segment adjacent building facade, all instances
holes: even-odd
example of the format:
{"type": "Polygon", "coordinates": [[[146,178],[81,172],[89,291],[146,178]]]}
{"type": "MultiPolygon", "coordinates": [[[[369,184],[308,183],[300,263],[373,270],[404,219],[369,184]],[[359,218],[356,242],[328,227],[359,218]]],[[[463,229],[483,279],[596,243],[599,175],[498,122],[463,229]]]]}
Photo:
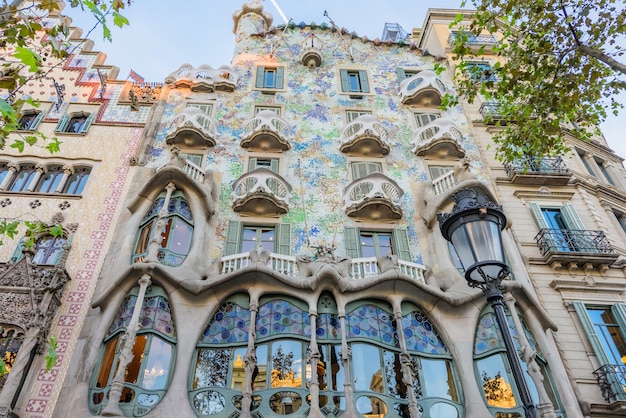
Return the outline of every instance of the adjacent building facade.
{"type": "MultiPolygon", "coordinates": [[[[8,158],[0,192],[12,203],[2,206],[8,213],[18,206],[57,216],[53,221],[64,226],[62,237],[39,237],[34,249],[12,253],[5,243],[5,282],[30,281],[29,286],[2,285],[2,295],[47,295],[48,323],[18,321],[2,307],[4,347],[14,358],[0,395],[7,416],[33,417],[142,416],[257,417],[277,415],[454,418],[525,417],[493,313],[481,292],[466,285],[458,259],[440,232],[436,214],[451,211],[455,192],[478,193],[501,205],[508,219],[503,243],[513,274],[504,286],[509,322],[532,396],[542,417],[622,417],[626,403],[624,368],[626,317],[624,268],[626,184],[622,162],[600,136],[588,144],[568,136],[573,152],[556,158],[500,163],[488,147],[498,105],[477,103],[440,110],[443,95],[454,94],[448,25],[459,11],[432,9],[412,41],[369,40],[331,24],[272,26],[272,18],[256,0],[234,12],[235,51],[231,66],[181,65],[159,85],[97,80],[93,85],[74,82],[75,102],[52,97],[41,126],[78,144],[60,158],[16,153],[8,158]],[[59,342],[55,367],[46,372],[42,355],[32,349],[52,334],[59,342]],[[57,181],[52,168],[24,181],[30,165],[76,165],[57,181]],[[32,284],[42,274],[64,286],[32,284]],[[90,174],[83,188],[72,188],[80,174],[90,174]],[[436,62],[449,66],[441,75],[434,71],[436,62]]],[[[102,69],[85,47],[59,73],[87,75],[102,69]]],[[[489,49],[478,65],[491,65],[489,49]]]]}

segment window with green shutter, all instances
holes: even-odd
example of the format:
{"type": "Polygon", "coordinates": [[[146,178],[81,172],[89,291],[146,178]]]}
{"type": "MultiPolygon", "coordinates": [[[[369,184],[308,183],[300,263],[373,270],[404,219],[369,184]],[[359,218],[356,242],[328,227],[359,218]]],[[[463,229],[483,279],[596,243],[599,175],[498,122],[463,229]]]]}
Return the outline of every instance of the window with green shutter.
{"type": "Polygon", "coordinates": [[[367,176],[374,173],[382,173],[382,163],[378,162],[366,161],[356,161],[350,163],[350,166],[352,174],[352,179],[353,181],[367,176]]]}
{"type": "Polygon", "coordinates": [[[416,112],[418,113],[414,113],[414,115],[418,129],[429,124],[433,121],[441,117],[442,116],[438,113],[434,112],[416,112]]]}
{"type": "Polygon", "coordinates": [[[420,72],[419,71],[418,69],[404,69],[406,68],[397,67],[396,72],[398,80],[399,83],[408,78],[412,77],[420,72]]]}
{"type": "Polygon", "coordinates": [[[284,89],[284,67],[280,66],[275,67],[257,66],[255,85],[256,89],[284,89]]]}
{"type": "Polygon", "coordinates": [[[346,110],[346,122],[349,123],[353,121],[359,117],[365,115],[372,115],[372,111],[368,110],[346,110]]]}
{"type": "Polygon", "coordinates": [[[43,118],[44,118],[45,112],[31,110],[24,113],[21,117],[19,121],[19,129],[27,131],[34,131],[37,127],[43,118]]]}
{"type": "Polygon", "coordinates": [[[389,232],[373,231],[362,231],[358,228],[354,227],[345,227],[344,232],[344,240],[346,251],[346,255],[351,258],[365,258],[381,256],[383,257],[389,254],[395,255],[401,260],[408,261],[412,261],[410,252],[408,236],[406,229],[400,228],[395,228],[389,232]]]}
{"type": "Polygon", "coordinates": [[[229,221],[225,247],[224,255],[230,255],[242,253],[246,253],[260,247],[270,252],[285,255],[290,255],[291,251],[291,225],[285,223],[269,226],[249,225],[245,225],[240,221],[229,221]]]}
{"type": "Polygon", "coordinates": [[[349,93],[353,96],[358,96],[358,92],[359,93],[369,93],[370,91],[368,76],[366,70],[355,70],[341,69],[340,73],[341,91],[345,93],[349,93]],[[355,92],[357,95],[354,95],[355,92]]]}
{"type": "Polygon", "coordinates": [[[201,111],[210,116],[212,113],[213,108],[213,104],[211,103],[189,103],[188,102],[187,107],[192,107],[200,109],[201,111]]]}

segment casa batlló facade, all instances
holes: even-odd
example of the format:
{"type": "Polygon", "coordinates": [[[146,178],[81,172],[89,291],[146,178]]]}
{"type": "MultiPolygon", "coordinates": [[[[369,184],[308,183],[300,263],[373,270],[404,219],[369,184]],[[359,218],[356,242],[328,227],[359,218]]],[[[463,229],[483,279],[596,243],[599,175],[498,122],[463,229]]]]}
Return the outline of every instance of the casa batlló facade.
{"type": "MultiPolygon", "coordinates": [[[[436,214],[451,212],[455,193],[481,195],[501,206],[508,220],[502,239],[512,274],[503,284],[508,321],[533,400],[541,417],[618,417],[626,407],[624,368],[626,322],[623,259],[626,243],[622,217],[626,210],[626,180],[622,163],[601,137],[585,144],[570,135],[571,154],[543,160],[498,162],[489,146],[498,105],[478,102],[440,110],[442,96],[454,93],[448,24],[459,11],[430,9],[423,26],[410,40],[372,41],[333,25],[297,24],[276,27],[260,3],[253,0],[234,13],[235,50],[231,66],[183,64],[158,83],[115,82],[116,72],[75,33],[68,43],[78,45],[54,78],[67,80],[63,104],[53,83],[23,94],[41,95],[45,107],[25,112],[39,128],[64,139],[60,156],[7,152],[0,191],[10,203],[1,207],[5,214],[33,213],[63,226],[63,237],[40,236],[33,250],[23,250],[18,241],[1,246],[7,260],[0,273],[2,303],[2,348],[11,367],[0,392],[0,416],[41,417],[136,416],[234,417],[305,416],[464,418],[525,417],[494,314],[481,291],[468,287],[459,260],[440,232],[436,214]],[[59,341],[56,365],[46,372],[41,347],[50,335],[59,341]],[[449,70],[437,75],[434,64],[448,65],[449,70]]],[[[487,49],[482,66],[495,62],[487,49]]]]}

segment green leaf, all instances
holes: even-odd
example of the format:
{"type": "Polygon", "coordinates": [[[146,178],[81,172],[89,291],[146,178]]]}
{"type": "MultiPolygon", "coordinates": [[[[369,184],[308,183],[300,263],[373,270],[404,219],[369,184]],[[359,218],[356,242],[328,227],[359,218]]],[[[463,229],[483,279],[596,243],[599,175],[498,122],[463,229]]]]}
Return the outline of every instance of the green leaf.
{"type": "Polygon", "coordinates": [[[60,146],[62,143],[55,137],[56,138],[51,138],[45,147],[51,154],[53,154],[60,151],[60,146]]]}
{"type": "Polygon", "coordinates": [[[0,376],[3,376],[9,372],[4,361],[3,360],[1,356],[0,359],[0,376]]]}
{"type": "Polygon", "coordinates": [[[33,135],[29,135],[24,137],[25,142],[32,146],[37,143],[37,137],[33,135]]]}
{"type": "Polygon", "coordinates": [[[58,349],[58,343],[55,336],[51,336],[48,345],[48,349],[47,353],[44,357],[45,362],[46,366],[46,372],[48,372],[53,368],[56,363],[57,359],[57,354],[56,350],[58,349]]]}
{"type": "Polygon", "coordinates": [[[129,22],[127,18],[120,14],[116,12],[113,12],[113,21],[115,25],[121,28],[125,25],[129,25],[129,22]]]}
{"type": "Polygon", "coordinates": [[[21,61],[24,65],[28,67],[29,71],[35,73],[39,70],[39,66],[41,62],[41,57],[36,53],[30,49],[25,47],[18,46],[13,56],[21,61]]]}
{"type": "Polygon", "coordinates": [[[53,226],[49,229],[50,234],[54,237],[61,237],[64,235],[63,230],[63,229],[60,224],[59,226],[58,224],[53,226]]]}
{"type": "Polygon", "coordinates": [[[9,146],[12,148],[14,148],[18,150],[18,152],[22,153],[24,150],[25,143],[21,140],[16,140],[9,146]]]}

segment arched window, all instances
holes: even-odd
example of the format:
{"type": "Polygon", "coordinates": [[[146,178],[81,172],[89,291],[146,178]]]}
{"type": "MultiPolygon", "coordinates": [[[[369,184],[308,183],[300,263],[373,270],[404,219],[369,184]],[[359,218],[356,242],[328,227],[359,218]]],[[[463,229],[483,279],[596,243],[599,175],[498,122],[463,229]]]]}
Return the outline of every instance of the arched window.
{"type": "MultiPolygon", "coordinates": [[[[176,336],[173,316],[167,296],[161,287],[153,285],[147,290],[139,318],[139,326],[132,350],[134,356],[125,370],[124,385],[119,405],[125,416],[141,416],[146,414],[158,404],[165,394],[169,384],[175,359],[176,336]]],[[[122,347],[126,330],[130,322],[137,299],[139,287],[134,287],[125,299],[105,337],[98,364],[90,386],[89,406],[92,413],[99,414],[106,405],[111,383],[115,375],[122,347]]]]}
{"type": "MultiPolygon", "coordinates": [[[[495,314],[491,308],[487,306],[480,318],[476,332],[474,350],[474,362],[478,381],[488,408],[496,416],[510,416],[514,418],[521,418],[525,416],[514,379],[510,371],[510,367],[507,359],[502,335],[496,321],[495,314]]],[[[547,362],[535,340],[522,318],[520,318],[524,330],[524,334],[532,350],[538,352],[535,359],[540,372],[543,377],[543,385],[557,413],[561,410],[547,365],[547,362]]],[[[523,373],[534,404],[540,404],[537,386],[528,373],[523,373]]],[[[518,353],[521,348],[519,334],[512,318],[507,311],[507,322],[518,353]]],[[[520,358],[522,370],[527,371],[527,364],[520,358]]]]}
{"type": "Polygon", "coordinates": [[[69,194],[78,195],[82,193],[89,178],[91,171],[91,167],[76,167],[73,172],[68,179],[63,189],[63,193],[69,194]]]}
{"type": "Polygon", "coordinates": [[[0,368],[0,393],[10,372],[16,358],[24,337],[23,333],[21,330],[11,326],[4,326],[0,325],[0,359],[4,365],[4,369],[0,368]]]}
{"type": "Polygon", "coordinates": [[[95,112],[90,114],[82,112],[70,114],[71,115],[66,114],[61,117],[55,129],[55,132],[60,133],[86,133],[88,130],[96,114],[95,112]]]}
{"type": "Polygon", "coordinates": [[[67,240],[66,238],[61,236],[57,237],[50,235],[44,235],[36,240],[34,250],[35,250],[32,262],[41,265],[52,265],[57,264],[63,252],[63,247],[67,240]]]}
{"type": "Polygon", "coordinates": [[[35,188],[35,192],[46,193],[51,193],[56,192],[62,180],[64,175],[62,166],[58,165],[53,165],[48,167],[47,168],[46,173],[41,176],[35,188]]]}
{"type": "Polygon", "coordinates": [[[26,190],[35,176],[36,174],[36,169],[34,164],[26,164],[20,166],[19,170],[13,178],[8,188],[8,190],[17,192],[26,190]]]}
{"type": "MultiPolygon", "coordinates": [[[[172,194],[168,205],[164,228],[160,232],[161,241],[157,255],[158,260],[164,265],[173,266],[178,266],[182,264],[189,252],[191,246],[193,231],[193,221],[191,211],[187,201],[180,190],[172,194]]],[[[134,253],[132,257],[132,263],[143,261],[148,254],[150,242],[157,232],[156,227],[160,212],[166,199],[164,195],[157,198],[141,222],[137,236],[134,253]]]]}

